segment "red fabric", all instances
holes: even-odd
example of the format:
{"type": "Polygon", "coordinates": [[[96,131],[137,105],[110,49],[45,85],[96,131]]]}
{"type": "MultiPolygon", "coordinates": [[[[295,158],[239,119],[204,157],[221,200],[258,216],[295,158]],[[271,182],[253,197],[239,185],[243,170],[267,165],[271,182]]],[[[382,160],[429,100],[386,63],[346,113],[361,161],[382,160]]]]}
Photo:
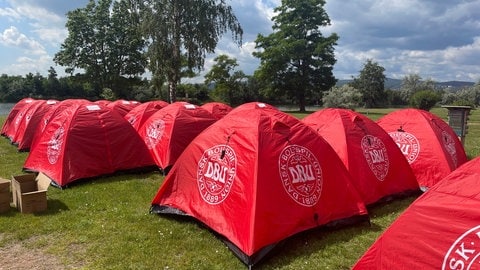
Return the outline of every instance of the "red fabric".
{"type": "Polygon", "coordinates": [[[345,109],[324,109],[311,114],[301,120],[319,133],[334,149],[349,171],[356,186],[360,193],[365,204],[369,205],[378,201],[383,198],[405,192],[419,189],[416,179],[408,163],[390,136],[378,125],[374,121],[359,113],[345,109]]]}
{"type": "Polygon", "coordinates": [[[24,123],[24,119],[30,107],[35,106],[39,106],[37,105],[45,101],[44,100],[28,99],[24,99],[15,105],[10,114],[12,114],[12,118],[10,115],[7,118],[7,122],[8,127],[5,127],[5,136],[9,138],[13,143],[16,135],[22,123],[24,123]]]}
{"type": "Polygon", "coordinates": [[[249,257],[266,246],[274,244],[296,233],[337,220],[367,213],[364,205],[352,184],[349,174],[331,147],[320,137],[308,127],[295,118],[269,106],[258,107],[257,102],[240,106],[199,134],[183,152],[164,181],[152,201],[152,205],[162,205],[178,209],[194,217],[225,237],[249,257]]]}
{"type": "Polygon", "coordinates": [[[460,141],[451,127],[443,120],[439,117],[427,111],[416,109],[402,109],[390,113],[379,119],[377,123],[392,136],[407,158],[420,186],[424,188],[431,187],[454,170],[467,161],[467,157],[464,149],[460,141]]]}
{"type": "Polygon", "coordinates": [[[59,185],[64,186],[77,180],[112,173],[118,171],[138,168],[155,165],[144,143],[130,124],[118,114],[100,104],[80,102],[60,109],[54,114],[45,127],[44,131],[32,147],[31,151],[24,164],[25,169],[33,171],[43,172],[59,185]]]}
{"type": "Polygon", "coordinates": [[[138,133],[145,143],[155,161],[159,168],[164,169],[174,164],[180,155],[190,142],[201,132],[216,121],[216,118],[210,113],[204,109],[198,106],[184,102],[175,102],[159,110],[150,116],[139,129],[138,133]]]}
{"type": "Polygon", "coordinates": [[[480,206],[480,157],[466,163],[443,179],[417,199],[376,241],[357,262],[354,266],[353,270],[414,269],[478,269],[480,253],[480,216],[479,212],[480,206]]]}
{"type": "Polygon", "coordinates": [[[169,105],[170,104],[166,102],[161,100],[154,100],[156,101],[151,101],[143,103],[130,110],[124,117],[137,131],[150,116],[159,110],[169,105]]]}
{"type": "Polygon", "coordinates": [[[85,99],[67,99],[62,101],[58,102],[51,106],[49,110],[44,113],[36,128],[34,133],[33,136],[31,144],[31,148],[34,148],[36,143],[37,143],[44,131],[46,127],[50,120],[58,114],[64,109],[73,106],[77,106],[83,103],[89,103],[91,102],[85,99]]]}
{"type": "Polygon", "coordinates": [[[210,102],[202,105],[201,107],[207,110],[208,111],[218,119],[220,119],[229,113],[233,108],[230,106],[224,103],[218,102],[210,102]]]}
{"type": "Polygon", "coordinates": [[[24,106],[29,106],[29,104],[35,99],[29,98],[24,98],[15,104],[10,111],[2,127],[1,131],[1,135],[9,138],[13,137],[14,133],[13,124],[17,115],[18,112],[21,111],[24,106]]]}
{"type": "MultiPolygon", "coordinates": [[[[117,101],[113,101],[106,104],[107,107],[119,113],[122,117],[124,116],[131,110],[137,106],[140,105],[140,102],[135,101],[119,100],[115,100],[117,101]]],[[[103,103],[101,102],[103,101],[96,102],[100,104],[103,103]]]]}
{"type": "Polygon", "coordinates": [[[28,150],[30,149],[38,125],[40,124],[43,117],[48,111],[59,102],[55,100],[51,100],[43,101],[36,102],[27,108],[25,115],[19,124],[15,135],[12,140],[16,144],[19,151],[28,150]]]}

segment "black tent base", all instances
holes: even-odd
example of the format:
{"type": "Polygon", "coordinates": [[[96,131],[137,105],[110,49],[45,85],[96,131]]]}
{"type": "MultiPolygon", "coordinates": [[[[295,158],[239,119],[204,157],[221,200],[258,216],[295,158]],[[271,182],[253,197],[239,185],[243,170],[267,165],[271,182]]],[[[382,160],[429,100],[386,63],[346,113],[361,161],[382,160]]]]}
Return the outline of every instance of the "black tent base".
{"type": "MultiPolygon", "coordinates": [[[[284,244],[288,239],[288,238],[276,243],[264,247],[250,255],[246,254],[238,247],[230,241],[224,236],[220,234],[186,213],[178,209],[163,205],[152,205],[150,209],[150,213],[169,215],[187,216],[198,222],[210,231],[226,245],[234,254],[238,258],[251,270],[268,256],[272,255],[273,251],[276,247],[284,244]]],[[[357,215],[350,217],[333,221],[306,231],[298,233],[299,234],[309,231],[327,229],[336,229],[364,222],[370,223],[369,215],[365,214],[366,215],[357,215]]]]}

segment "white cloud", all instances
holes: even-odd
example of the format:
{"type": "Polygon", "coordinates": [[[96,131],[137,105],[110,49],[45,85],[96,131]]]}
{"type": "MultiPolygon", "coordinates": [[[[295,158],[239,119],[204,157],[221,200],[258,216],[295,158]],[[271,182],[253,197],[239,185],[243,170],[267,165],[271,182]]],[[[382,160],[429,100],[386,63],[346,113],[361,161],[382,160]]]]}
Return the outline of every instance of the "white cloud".
{"type": "MultiPolygon", "coordinates": [[[[371,59],[383,66],[388,77],[401,78],[410,73],[417,73],[424,78],[432,78],[438,80],[478,80],[480,72],[477,61],[480,57],[480,0],[361,0],[349,0],[339,1],[327,0],[324,7],[331,20],[332,25],[321,29],[325,36],[335,32],[340,38],[335,49],[337,62],[334,67],[334,74],[339,79],[346,79],[358,75],[367,59],[371,59]]],[[[23,51],[24,58],[17,57],[17,61],[0,71],[8,72],[15,67],[23,74],[36,71],[45,73],[53,63],[48,55],[53,55],[67,36],[65,25],[67,12],[74,9],[85,7],[89,0],[62,1],[58,0],[3,0],[4,6],[0,7],[0,22],[12,27],[0,29],[0,45],[8,46],[9,51],[23,51]],[[47,65],[44,61],[51,61],[47,65]],[[38,61],[38,65],[33,64],[38,61]]],[[[252,55],[258,33],[267,35],[271,33],[273,9],[281,5],[281,0],[237,0],[229,2],[244,31],[243,44],[240,48],[232,42],[230,33],[226,33],[217,48],[216,53],[206,59],[205,71],[209,70],[213,63],[213,58],[222,53],[237,59],[239,65],[238,69],[249,75],[258,67],[259,60],[252,55]]],[[[203,82],[203,75],[194,80],[203,82]]]]}
{"type": "Polygon", "coordinates": [[[42,74],[52,66],[52,60],[50,56],[46,55],[41,55],[36,58],[28,57],[23,56],[16,59],[15,63],[4,66],[0,69],[0,74],[18,75],[22,76],[29,73],[38,73],[42,74]]]}
{"type": "Polygon", "coordinates": [[[24,18],[22,19],[27,19],[35,21],[48,23],[51,24],[59,23],[64,21],[64,18],[44,8],[39,6],[26,3],[22,3],[22,1],[11,1],[12,8],[7,8],[15,14],[17,19],[24,18]]]}
{"type": "Polygon", "coordinates": [[[0,8],[0,17],[5,17],[10,19],[11,21],[12,19],[19,20],[21,17],[21,15],[13,9],[9,7],[5,8],[0,8]]]}
{"type": "Polygon", "coordinates": [[[13,47],[22,48],[26,53],[31,54],[38,54],[36,55],[46,54],[45,49],[40,43],[33,39],[28,37],[25,35],[19,32],[17,28],[13,26],[11,26],[4,30],[0,37],[0,44],[2,44],[9,47],[13,47]]]}
{"type": "Polygon", "coordinates": [[[68,31],[63,27],[64,28],[52,27],[46,27],[39,24],[33,24],[31,25],[35,28],[31,31],[34,33],[38,36],[40,40],[47,42],[50,46],[54,46],[56,47],[63,42],[68,35],[68,31]]]}

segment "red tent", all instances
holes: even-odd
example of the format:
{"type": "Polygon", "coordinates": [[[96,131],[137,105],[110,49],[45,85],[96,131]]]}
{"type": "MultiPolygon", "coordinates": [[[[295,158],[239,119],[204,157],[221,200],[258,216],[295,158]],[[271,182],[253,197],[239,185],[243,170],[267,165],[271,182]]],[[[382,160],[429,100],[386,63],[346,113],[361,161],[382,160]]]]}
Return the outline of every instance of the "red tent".
{"type": "Polygon", "coordinates": [[[308,127],[292,117],[269,106],[260,108],[256,102],[235,109],[199,134],[184,151],[165,179],[152,202],[152,213],[171,213],[189,215],[199,220],[221,236],[236,255],[245,263],[250,266],[256,263],[279,242],[297,233],[323,225],[344,221],[352,222],[358,218],[368,219],[365,207],[353,185],[346,169],[333,150],[324,140],[308,127]]]}
{"type": "Polygon", "coordinates": [[[59,102],[55,100],[38,100],[32,103],[25,112],[23,119],[19,122],[18,128],[12,140],[13,143],[17,145],[19,151],[28,151],[30,148],[38,126],[40,124],[43,117],[48,111],[59,102]]]}
{"type": "Polygon", "coordinates": [[[212,114],[198,106],[184,102],[175,102],[159,110],[148,118],[138,131],[138,133],[143,139],[158,167],[166,171],[172,166],[189,143],[201,132],[216,121],[215,117],[212,114]]]}
{"type": "Polygon", "coordinates": [[[166,102],[161,100],[154,100],[156,101],[151,101],[143,103],[130,110],[124,117],[137,131],[150,116],[159,110],[169,105],[170,104],[166,102]]]}
{"type": "Polygon", "coordinates": [[[318,132],[335,150],[349,171],[364,201],[368,205],[398,195],[407,194],[412,191],[418,191],[419,187],[408,163],[394,142],[386,132],[372,120],[361,114],[347,109],[335,109],[331,108],[318,111],[305,117],[302,121],[318,132]]]}
{"type": "MultiPolygon", "coordinates": [[[[131,110],[137,106],[140,105],[140,102],[136,101],[121,100],[118,100],[110,102],[105,106],[117,112],[123,116],[124,116],[131,110]]],[[[97,103],[102,103],[102,101],[98,101],[97,103]]]]}
{"type": "Polygon", "coordinates": [[[420,186],[424,189],[431,187],[436,183],[468,160],[464,149],[460,141],[451,127],[443,120],[439,117],[429,112],[418,109],[402,109],[390,113],[379,119],[377,122],[383,129],[387,131],[397,144],[409,162],[420,186]]]}
{"type": "Polygon", "coordinates": [[[71,106],[66,107],[51,118],[42,134],[32,146],[31,151],[24,164],[24,170],[42,172],[48,176],[59,186],[65,186],[77,180],[113,173],[119,171],[143,168],[155,165],[144,143],[130,124],[117,113],[99,104],[80,102],[76,104],[72,102],[71,106]]]}
{"type": "Polygon", "coordinates": [[[423,194],[385,231],[358,261],[353,268],[354,270],[413,269],[472,269],[479,269],[480,243],[480,157],[466,163],[454,171],[423,194]]]}
{"type": "Polygon", "coordinates": [[[11,139],[14,135],[14,122],[17,116],[17,113],[21,111],[24,106],[27,106],[35,100],[31,98],[24,98],[15,104],[10,111],[2,127],[1,131],[1,135],[11,139]]]}
{"type": "Polygon", "coordinates": [[[10,139],[13,144],[14,140],[14,139],[18,129],[19,129],[20,125],[25,117],[26,113],[30,107],[40,103],[45,101],[44,100],[28,99],[24,99],[15,105],[11,112],[12,116],[14,114],[15,116],[10,117],[10,114],[7,118],[7,120],[6,124],[8,125],[5,129],[5,136],[10,139]],[[11,118],[10,122],[9,118],[11,118]]]}
{"type": "Polygon", "coordinates": [[[224,103],[218,102],[210,102],[203,104],[201,107],[205,109],[211,113],[218,119],[222,118],[232,110],[232,107],[224,103]]]}
{"type": "Polygon", "coordinates": [[[59,114],[62,110],[71,106],[76,106],[83,103],[89,103],[91,102],[85,99],[67,99],[56,103],[51,106],[49,110],[44,113],[36,128],[31,144],[31,148],[33,148],[36,143],[43,133],[47,125],[52,118],[59,114]]]}

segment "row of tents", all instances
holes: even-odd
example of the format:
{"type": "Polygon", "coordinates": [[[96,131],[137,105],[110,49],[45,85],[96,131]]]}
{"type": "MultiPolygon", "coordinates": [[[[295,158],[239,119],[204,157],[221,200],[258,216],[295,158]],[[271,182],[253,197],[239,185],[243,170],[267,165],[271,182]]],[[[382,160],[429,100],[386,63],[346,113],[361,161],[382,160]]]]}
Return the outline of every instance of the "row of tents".
{"type": "MultiPolygon", "coordinates": [[[[25,99],[15,105],[2,128],[2,135],[7,137],[21,149],[31,150],[24,164],[25,170],[45,173],[59,186],[64,187],[76,181],[119,171],[154,167],[164,171],[167,175],[152,201],[151,213],[191,215],[220,235],[235,254],[248,266],[254,265],[281,241],[297,233],[322,226],[368,220],[368,206],[423,190],[427,192],[467,161],[464,149],[453,130],[440,118],[426,111],[411,109],[398,110],[383,117],[376,122],[357,112],[343,109],[324,109],[311,114],[300,120],[268,104],[255,102],[243,104],[235,108],[219,103],[212,103],[201,106],[180,102],[170,104],[160,101],[138,103],[126,101],[112,102],[92,102],[85,100],[68,100],[60,102],[25,99]],[[30,144],[24,149],[19,135],[12,135],[11,128],[18,132],[28,114],[30,124],[35,115],[38,119],[30,144]],[[28,109],[32,104],[40,103],[48,107],[40,118],[38,111],[29,115],[28,109]]],[[[359,262],[358,269],[390,269],[392,268],[363,268],[359,262]]]]}

